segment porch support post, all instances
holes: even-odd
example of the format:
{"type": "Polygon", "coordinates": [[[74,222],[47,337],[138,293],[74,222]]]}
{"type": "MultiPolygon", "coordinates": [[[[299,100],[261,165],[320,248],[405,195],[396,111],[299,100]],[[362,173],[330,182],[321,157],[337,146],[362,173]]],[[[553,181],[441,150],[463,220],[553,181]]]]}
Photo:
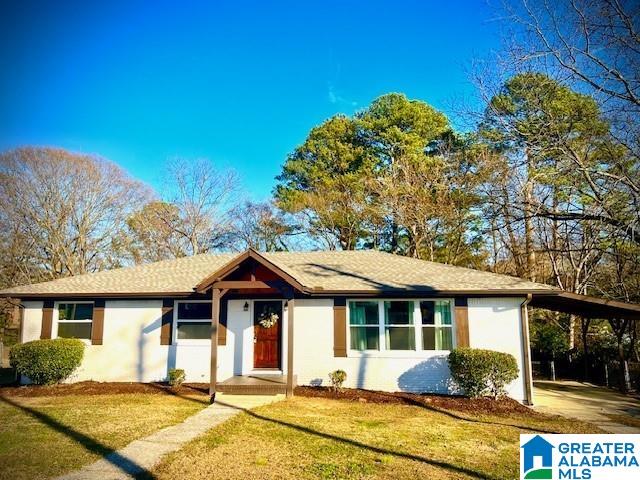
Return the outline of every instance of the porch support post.
{"type": "Polygon", "coordinates": [[[211,403],[215,400],[217,377],[218,332],[220,311],[220,305],[221,293],[220,289],[213,288],[212,291],[212,317],[211,340],[211,350],[210,373],[210,385],[209,389],[210,399],[211,403]]]}
{"type": "Polygon", "coordinates": [[[287,372],[286,395],[288,397],[293,397],[294,381],[294,305],[294,300],[292,295],[287,304],[288,316],[287,345],[287,372]]]}

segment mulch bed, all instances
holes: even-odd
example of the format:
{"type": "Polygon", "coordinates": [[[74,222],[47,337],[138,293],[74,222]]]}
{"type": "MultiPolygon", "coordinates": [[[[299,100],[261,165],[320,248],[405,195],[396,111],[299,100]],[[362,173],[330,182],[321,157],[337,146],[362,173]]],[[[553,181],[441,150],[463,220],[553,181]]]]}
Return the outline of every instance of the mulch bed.
{"type": "MultiPolygon", "coordinates": [[[[339,393],[327,387],[319,387],[297,386],[294,392],[296,396],[333,399],[371,403],[412,405],[435,409],[450,410],[475,414],[479,413],[510,414],[514,413],[535,415],[534,411],[510,398],[503,398],[496,400],[485,398],[472,399],[463,397],[432,394],[415,394],[403,392],[394,393],[357,389],[342,389],[339,393]]],[[[45,386],[12,386],[0,387],[0,397],[36,397],[84,395],[137,394],[135,393],[149,394],[184,395],[208,397],[208,383],[187,383],[175,388],[163,382],[146,383],[124,382],[103,382],[85,381],[76,383],[45,386]]]]}
{"type": "Polygon", "coordinates": [[[61,384],[46,386],[26,386],[0,387],[0,396],[23,397],[35,397],[81,395],[137,394],[135,393],[177,395],[197,395],[208,396],[209,384],[199,383],[189,383],[173,388],[166,383],[158,382],[151,383],[107,382],[84,381],[70,384],[61,384]]]}
{"type": "Polygon", "coordinates": [[[357,389],[343,389],[337,392],[327,387],[314,387],[300,386],[295,389],[295,395],[306,397],[312,397],[356,401],[366,403],[399,404],[419,406],[436,410],[449,410],[463,412],[472,414],[487,413],[506,415],[515,413],[522,414],[536,415],[536,412],[514,400],[506,397],[495,400],[490,398],[469,398],[457,396],[430,394],[415,394],[403,392],[392,393],[357,389]]]}

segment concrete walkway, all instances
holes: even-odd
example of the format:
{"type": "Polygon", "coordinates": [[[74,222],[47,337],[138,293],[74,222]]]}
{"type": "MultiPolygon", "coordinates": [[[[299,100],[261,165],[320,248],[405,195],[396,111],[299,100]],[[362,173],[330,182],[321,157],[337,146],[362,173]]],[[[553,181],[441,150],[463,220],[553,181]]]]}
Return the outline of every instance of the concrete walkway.
{"type": "Polygon", "coordinates": [[[58,478],[62,480],[95,480],[130,479],[142,473],[151,471],[153,467],[159,463],[164,455],[176,451],[190,441],[242,411],[271,403],[283,399],[284,395],[261,396],[255,395],[232,395],[217,393],[216,402],[178,424],[160,430],[149,436],[134,441],[122,449],[112,453],[101,460],[58,478]]]}
{"type": "Polygon", "coordinates": [[[635,396],[622,394],[609,389],[575,381],[535,381],[534,386],[534,409],[543,412],[577,419],[593,424],[610,433],[640,433],[640,428],[623,424],[608,415],[628,417],[631,421],[640,422],[640,399],[635,396]]]}

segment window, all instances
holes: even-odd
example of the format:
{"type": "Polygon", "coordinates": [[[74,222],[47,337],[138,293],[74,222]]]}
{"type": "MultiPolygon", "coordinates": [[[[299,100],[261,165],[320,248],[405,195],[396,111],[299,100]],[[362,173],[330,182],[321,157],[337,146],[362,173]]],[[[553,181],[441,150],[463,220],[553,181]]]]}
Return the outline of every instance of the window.
{"type": "Polygon", "coordinates": [[[382,299],[378,300],[348,300],[350,351],[367,351],[396,352],[400,357],[413,355],[411,352],[448,351],[452,349],[454,342],[452,301],[448,299],[423,300],[419,299],[382,299]]]}
{"type": "Polygon", "coordinates": [[[211,324],[212,306],[211,302],[178,302],[177,307],[177,319],[176,327],[178,340],[202,340],[211,338],[211,324]]]}
{"type": "Polygon", "coordinates": [[[414,301],[384,301],[385,344],[386,350],[415,350],[415,330],[413,318],[414,314],[414,301]]]}
{"type": "Polygon", "coordinates": [[[93,308],[93,303],[88,303],[62,303],[58,304],[58,312],[57,337],[62,338],[91,339],[93,308]]]}
{"type": "Polygon", "coordinates": [[[379,307],[377,301],[355,301],[350,303],[349,307],[350,323],[350,344],[352,350],[379,350],[379,307]]]}
{"type": "Polygon", "coordinates": [[[422,345],[424,350],[451,350],[453,346],[453,341],[451,305],[450,301],[420,301],[420,307],[422,330],[422,345]]]}

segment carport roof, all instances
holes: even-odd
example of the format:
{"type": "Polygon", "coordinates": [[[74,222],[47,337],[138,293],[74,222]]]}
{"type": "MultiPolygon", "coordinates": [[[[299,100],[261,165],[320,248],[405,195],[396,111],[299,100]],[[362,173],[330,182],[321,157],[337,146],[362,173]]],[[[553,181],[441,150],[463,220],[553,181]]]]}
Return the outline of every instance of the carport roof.
{"type": "Polygon", "coordinates": [[[635,320],[640,320],[640,305],[567,292],[559,291],[550,295],[542,293],[532,294],[531,306],[578,315],[583,317],[592,318],[601,318],[610,319],[623,318],[635,320]]]}

